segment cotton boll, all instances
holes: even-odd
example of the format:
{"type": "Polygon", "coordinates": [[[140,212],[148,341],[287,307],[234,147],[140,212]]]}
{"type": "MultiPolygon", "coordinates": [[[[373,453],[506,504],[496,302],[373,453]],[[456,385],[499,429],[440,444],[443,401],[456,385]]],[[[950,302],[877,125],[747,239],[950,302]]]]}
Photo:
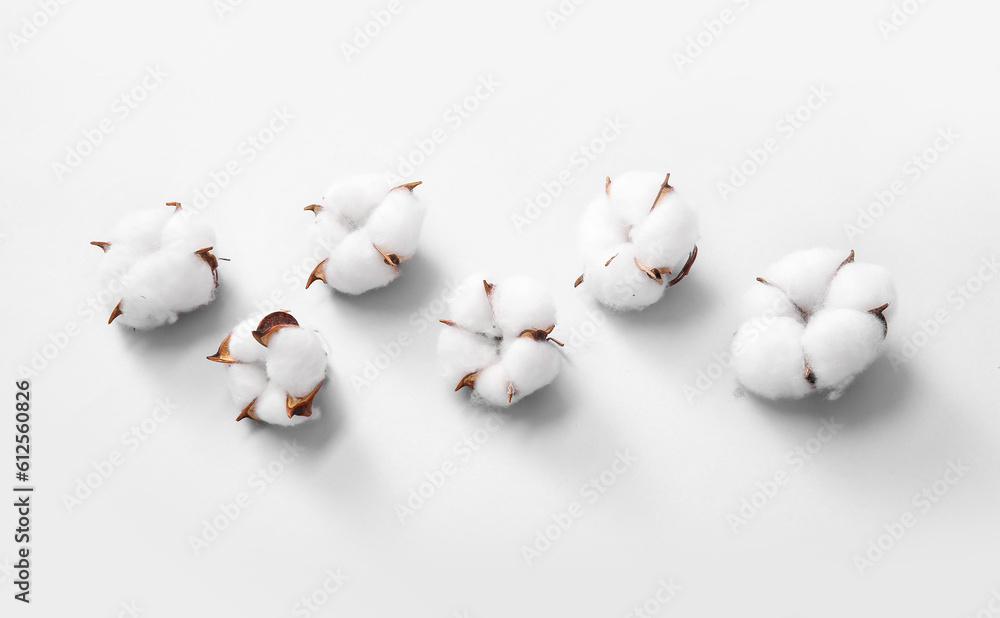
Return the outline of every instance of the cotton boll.
{"type": "Polygon", "coordinates": [[[625,224],[633,226],[638,225],[647,217],[664,181],[664,175],[648,172],[630,171],[613,178],[610,187],[610,196],[614,209],[625,224]]]}
{"type": "Polygon", "coordinates": [[[767,281],[783,290],[795,304],[808,313],[813,312],[825,298],[826,291],[838,268],[848,256],[848,252],[839,251],[826,248],[817,248],[796,252],[786,256],[768,268],[764,277],[767,281]]]}
{"type": "Polygon", "coordinates": [[[292,327],[278,330],[271,336],[267,346],[267,354],[266,369],[269,380],[281,388],[289,395],[299,398],[307,396],[316,386],[324,380],[326,372],[326,354],[316,333],[303,328],[292,327]]]}
{"type": "Polygon", "coordinates": [[[525,396],[515,390],[511,396],[510,388],[512,384],[503,363],[497,363],[483,370],[477,377],[474,390],[474,398],[488,405],[505,408],[519,400],[525,396]]]}
{"type": "Polygon", "coordinates": [[[313,405],[315,397],[325,381],[327,366],[327,354],[321,338],[317,332],[301,327],[291,314],[278,310],[258,320],[250,318],[239,323],[223,341],[218,350],[209,360],[228,365],[230,391],[235,403],[241,411],[236,421],[246,419],[285,426],[297,425],[309,418],[318,418],[319,412],[313,405]]]}
{"type": "Polygon", "coordinates": [[[330,286],[341,292],[354,295],[387,285],[398,276],[398,270],[387,264],[364,232],[360,231],[352,233],[337,246],[323,268],[326,281],[330,286]]]}
{"type": "Polygon", "coordinates": [[[503,332],[504,337],[516,337],[526,329],[535,328],[545,329],[555,324],[556,316],[554,300],[546,287],[536,280],[524,277],[517,277],[498,283],[492,291],[494,315],[496,322],[503,332]]]}
{"type": "Polygon", "coordinates": [[[379,204],[391,187],[391,182],[386,174],[368,173],[339,178],[329,188],[323,198],[322,205],[345,218],[357,227],[361,227],[371,213],[379,204]]]}
{"type": "Polygon", "coordinates": [[[830,399],[838,397],[858,374],[867,368],[881,353],[888,325],[884,304],[894,302],[893,284],[887,270],[878,266],[854,262],[854,252],[845,255],[825,249],[794,252],[769,268],[767,279],[753,284],[741,302],[740,317],[744,322],[733,340],[733,357],[739,380],[750,391],[766,397],[801,397],[810,390],[824,391],[830,399]],[[799,306],[788,304],[793,297],[799,306]]]}
{"type": "Polygon", "coordinates": [[[746,324],[737,332],[732,345],[733,364],[740,382],[747,390],[767,398],[801,398],[810,393],[811,386],[805,379],[805,367],[801,340],[806,328],[803,324],[791,318],[784,317],[775,319],[767,324],[746,324]]]}
{"type": "Polygon", "coordinates": [[[442,361],[444,375],[449,381],[456,384],[465,376],[495,363],[499,360],[499,346],[497,340],[458,328],[448,328],[442,331],[438,343],[438,354],[442,361]]]}
{"type": "Polygon", "coordinates": [[[555,306],[550,293],[540,282],[529,278],[513,278],[492,284],[484,283],[482,277],[474,276],[465,281],[449,305],[449,319],[442,321],[445,325],[438,342],[438,353],[442,360],[444,375],[459,388],[472,387],[475,400],[492,405],[505,406],[552,382],[561,367],[561,357],[554,346],[563,345],[550,336],[556,325],[555,306]]]}
{"type": "Polygon", "coordinates": [[[393,187],[390,178],[383,174],[367,174],[339,179],[330,189],[321,204],[305,207],[315,213],[311,243],[328,257],[320,261],[307,282],[307,288],[316,280],[321,280],[338,291],[349,294],[358,294],[387,285],[398,276],[400,265],[412,257],[416,251],[426,208],[412,192],[419,182],[409,183],[393,187]]]}
{"type": "Polygon", "coordinates": [[[516,392],[522,396],[527,396],[542,387],[552,382],[558,374],[562,357],[556,348],[548,342],[540,342],[530,338],[521,337],[514,340],[505,352],[502,363],[510,380],[514,385],[516,392]]]}
{"type": "Polygon", "coordinates": [[[629,239],[628,229],[614,210],[611,202],[606,196],[602,195],[591,202],[583,214],[580,225],[579,241],[581,252],[585,258],[596,255],[605,255],[609,257],[615,253],[615,248],[625,244],[629,239]]]}
{"type": "Polygon", "coordinates": [[[371,241],[384,252],[395,254],[401,257],[410,257],[415,253],[426,211],[425,207],[409,190],[399,189],[390,192],[370,216],[365,227],[371,241]]]}
{"type": "Polygon", "coordinates": [[[475,275],[464,280],[449,305],[449,315],[451,320],[468,330],[485,334],[491,337],[499,337],[501,333],[499,328],[494,324],[493,309],[490,297],[486,294],[484,285],[485,277],[479,275],[475,275]]]}
{"type": "Polygon", "coordinates": [[[868,367],[878,356],[881,351],[883,340],[883,324],[873,315],[866,312],[840,308],[822,309],[812,316],[802,339],[803,352],[815,376],[817,388],[841,391],[859,373],[868,367]]]}
{"type": "Polygon", "coordinates": [[[655,209],[651,211],[646,219],[631,229],[630,238],[636,249],[636,257],[647,266],[671,268],[671,275],[668,279],[678,274],[686,261],[698,239],[698,222],[696,216],[687,203],[677,196],[675,191],[670,191],[663,196],[655,209]]]}
{"type": "Polygon", "coordinates": [[[243,409],[263,393],[267,385],[268,380],[266,372],[263,367],[257,364],[237,363],[230,366],[228,370],[230,393],[237,407],[243,409]]]}
{"type": "Polygon", "coordinates": [[[148,329],[175,322],[179,313],[191,311],[209,303],[214,299],[217,282],[217,258],[209,252],[215,239],[211,229],[202,223],[186,216],[175,203],[168,203],[169,207],[134,213],[118,224],[110,241],[92,242],[106,252],[98,275],[106,287],[122,288],[121,297],[108,322],[118,321],[119,325],[139,329],[148,329]]]}
{"type": "Polygon", "coordinates": [[[871,264],[853,262],[843,266],[838,272],[831,283],[824,302],[824,307],[839,307],[865,312],[887,304],[892,308],[895,300],[895,290],[890,272],[882,266],[871,264]]]}
{"type": "Polygon", "coordinates": [[[610,262],[599,259],[589,262],[585,271],[584,279],[595,299],[610,308],[617,311],[641,309],[654,303],[662,297],[666,287],[650,278],[635,265],[635,247],[631,243],[620,246],[610,262]]]}

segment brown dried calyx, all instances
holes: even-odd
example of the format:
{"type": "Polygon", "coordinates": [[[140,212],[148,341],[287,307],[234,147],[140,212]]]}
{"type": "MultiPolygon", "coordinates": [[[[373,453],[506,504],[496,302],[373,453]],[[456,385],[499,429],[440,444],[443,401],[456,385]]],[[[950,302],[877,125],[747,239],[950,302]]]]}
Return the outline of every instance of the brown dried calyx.
{"type": "MultiPolygon", "coordinates": [[[[671,267],[659,267],[647,265],[634,258],[633,260],[636,267],[648,277],[661,285],[665,282],[664,275],[673,275],[671,267]]],[[[694,246],[680,272],[670,280],[666,280],[667,287],[674,286],[687,276],[697,256],[698,248],[694,246]]],[[[668,172],[649,210],[653,211],[665,195],[673,191],[674,187],[669,184],[670,174],[668,172]]],[[[605,190],[606,196],[610,198],[612,182],[610,176],[606,177],[605,190]]],[[[574,282],[574,288],[582,284],[585,276],[581,274],[574,282]]],[[[605,263],[605,267],[609,266],[618,254],[612,256],[605,263]]]]}
{"type": "MultiPolygon", "coordinates": [[[[381,255],[385,264],[392,267],[397,271],[400,264],[411,258],[407,257],[401,257],[393,253],[387,253],[372,242],[372,247],[381,255]]],[[[329,258],[325,258],[317,264],[311,272],[306,283],[306,290],[316,281],[319,280],[327,283],[324,272],[324,267],[329,258]]],[[[402,190],[413,192],[413,189],[422,184],[422,181],[415,181],[394,187],[389,191],[402,190]]],[[[317,217],[324,207],[319,204],[312,204],[303,208],[305,211],[312,211],[317,217]]]]}
{"type": "MultiPolygon", "coordinates": [[[[193,253],[203,260],[210,267],[215,285],[218,288],[218,271],[219,259],[211,252],[214,247],[210,246],[198,250],[193,253]]],[[[118,317],[123,314],[122,304],[124,300],[120,300],[115,306],[108,320],[109,325],[118,317]]],[[[102,241],[90,241],[91,245],[101,248],[104,253],[108,252],[112,245],[112,242],[102,241]]],[[[174,208],[175,213],[181,210],[182,207],[180,202],[166,202],[166,205],[174,208]]]]}
{"type": "MultiPolygon", "coordinates": [[[[259,344],[266,347],[274,333],[284,328],[299,327],[297,320],[285,310],[269,313],[258,323],[257,328],[250,333],[259,344]]],[[[315,397],[326,380],[319,383],[310,393],[303,397],[286,396],[286,412],[289,418],[296,416],[308,417],[312,416],[312,405],[315,397]]],[[[225,337],[216,353],[206,359],[223,364],[236,364],[242,362],[232,356],[229,347],[233,332],[225,337]]],[[[254,409],[257,401],[256,397],[242,410],[235,420],[239,421],[248,418],[259,422],[263,422],[255,413],[254,409]]]]}

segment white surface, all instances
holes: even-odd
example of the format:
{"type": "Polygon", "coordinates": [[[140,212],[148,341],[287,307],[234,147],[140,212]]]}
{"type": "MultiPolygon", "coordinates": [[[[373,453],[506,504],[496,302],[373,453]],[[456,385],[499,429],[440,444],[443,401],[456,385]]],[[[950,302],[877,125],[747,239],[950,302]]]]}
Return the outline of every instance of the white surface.
{"type": "MultiPolygon", "coordinates": [[[[681,586],[661,615],[874,616],[967,616],[983,608],[999,585],[997,367],[999,282],[995,276],[959,308],[948,296],[997,253],[997,5],[987,2],[927,2],[886,42],[876,24],[892,14],[892,2],[586,3],[552,32],[544,13],[558,4],[521,1],[499,5],[402,1],[403,10],[360,55],[347,62],[339,46],[386,4],[245,3],[220,21],[210,2],[68,4],[25,46],[0,52],[6,94],[0,100],[4,399],[11,410],[16,369],[73,321],[80,330],[34,380],[34,604],[15,604],[9,575],[1,585],[3,615],[116,615],[133,600],[150,616],[285,616],[336,567],[351,579],[322,606],[321,616],[624,616],[655,594],[662,577],[681,586]],[[888,345],[896,351],[939,311],[948,319],[899,372],[882,359],[837,402],[773,403],[734,397],[731,370],[690,403],[684,394],[729,346],[738,296],[763,268],[791,250],[818,245],[842,246],[894,272],[900,298],[888,345]],[[553,336],[577,343],[558,382],[519,405],[467,462],[460,442],[489,421],[438,376],[434,358],[440,297],[451,281],[480,269],[502,277],[531,272],[551,284],[562,318],[553,336]],[[700,213],[703,239],[691,276],[649,310],[586,326],[594,306],[571,285],[582,269],[573,244],[579,213],[609,175],[636,168],[667,171],[700,213]],[[101,252],[92,247],[129,210],[179,199],[186,204],[232,160],[241,171],[202,214],[216,227],[221,286],[217,302],[168,329],[138,334],[107,326],[105,308],[90,310],[101,252]],[[300,249],[313,214],[304,211],[341,172],[390,169],[437,130],[444,140],[411,176],[430,208],[418,255],[391,286],[356,299],[303,287],[316,260],[300,249]],[[304,323],[322,331],[331,350],[330,377],[319,398],[325,418],[292,431],[235,422],[223,369],[206,361],[233,323],[273,294],[304,323]],[[874,568],[859,576],[853,557],[907,510],[917,521],[874,568]],[[520,549],[574,501],[584,502],[581,518],[531,567],[520,549]],[[115,128],[78,168],[59,182],[51,164],[107,116],[115,128]],[[68,514],[61,498],[115,450],[125,461],[82,506],[68,514]],[[188,539],[242,491],[251,505],[197,557],[188,539]],[[726,7],[734,17],[715,42],[681,73],[671,57],[726,7]],[[724,201],[716,185],[769,138],[779,147],[744,187],[724,201]],[[450,460],[459,470],[403,525],[393,507],[450,460]],[[863,235],[848,242],[843,227],[897,179],[905,192],[863,235]],[[779,470],[790,480],[737,534],[726,517],[779,470]],[[927,514],[910,502],[957,458],[970,470],[927,514]],[[510,219],[566,169],[573,182],[520,234],[510,219]],[[308,448],[260,495],[250,478],[293,438],[308,448]],[[639,458],[594,505],[580,488],[611,465],[620,450],[639,458]],[[350,379],[401,336],[411,342],[369,388],[356,393],[350,379]],[[917,181],[903,167],[949,126],[961,135],[917,181]],[[147,418],[161,397],[178,407],[134,453],[121,435],[147,418]],[[844,427],[800,470],[787,457],[832,416],[844,427]],[[295,117],[251,162],[240,143],[269,124],[276,107],[295,117]],[[628,127],[584,170],[573,153],[616,119],[628,127]],[[168,74],[125,119],[116,100],[157,66],[168,74]],[[490,77],[501,85],[458,127],[448,112],[490,77]],[[813,87],[833,93],[792,136],[781,118],[807,101],[813,87]]],[[[5,3],[0,31],[16,31],[39,5],[21,0],[5,3]]],[[[13,508],[0,509],[0,564],[12,558],[13,508]]],[[[13,412],[0,425],[0,463],[11,474],[13,412]]]]}

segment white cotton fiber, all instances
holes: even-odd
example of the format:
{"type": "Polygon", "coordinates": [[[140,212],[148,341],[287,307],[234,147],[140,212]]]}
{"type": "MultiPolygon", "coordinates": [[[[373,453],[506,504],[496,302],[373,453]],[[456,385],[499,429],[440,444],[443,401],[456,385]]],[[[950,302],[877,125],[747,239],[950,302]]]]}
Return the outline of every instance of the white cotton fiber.
{"type": "Polygon", "coordinates": [[[756,281],[742,298],[738,314],[743,322],[732,342],[733,363],[740,383],[749,391],[767,398],[799,398],[814,390],[824,391],[830,399],[838,397],[861,371],[865,370],[881,354],[887,329],[886,306],[894,302],[894,290],[890,274],[882,267],[854,262],[854,252],[815,249],[790,254],[768,269],[764,281],[756,281]]]}
{"type": "Polygon", "coordinates": [[[326,354],[319,339],[314,332],[301,328],[293,327],[280,329],[268,341],[266,367],[268,378],[293,397],[305,397],[319,383],[325,378],[326,368],[326,354]]]}
{"type": "Polygon", "coordinates": [[[320,203],[306,207],[314,212],[313,242],[328,255],[316,268],[306,287],[319,278],[336,290],[348,294],[358,294],[387,285],[398,276],[400,265],[415,255],[426,208],[412,192],[419,182],[393,186],[388,176],[381,174],[365,174],[341,178],[332,185],[320,203]]]}
{"type": "Polygon", "coordinates": [[[785,292],[794,303],[808,313],[812,312],[822,302],[829,285],[839,265],[845,260],[846,256],[844,252],[826,248],[817,248],[796,252],[786,256],[768,268],[764,276],[767,281],[785,292]]]}
{"type": "Polygon", "coordinates": [[[309,418],[319,418],[319,411],[313,404],[314,398],[325,381],[327,360],[325,348],[318,333],[300,326],[290,314],[280,311],[269,314],[260,320],[249,318],[240,322],[220,345],[219,351],[207,359],[228,365],[230,391],[235,403],[241,411],[237,419],[249,418],[256,421],[285,426],[297,425],[309,418]]]}
{"type": "Polygon", "coordinates": [[[580,223],[579,245],[584,261],[584,273],[576,283],[586,286],[595,299],[614,310],[640,310],[660,299],[665,289],[677,283],[687,274],[697,254],[698,224],[696,214],[669,183],[669,176],[645,172],[628,172],[616,178],[606,180],[605,195],[593,200],[584,213],[580,223]]]}
{"type": "Polygon", "coordinates": [[[812,388],[805,378],[805,366],[801,340],[805,331],[805,326],[792,318],[783,317],[774,319],[765,324],[744,324],[737,333],[733,345],[734,363],[739,381],[750,391],[767,398],[799,398],[808,394],[812,388]]]}
{"type": "Polygon", "coordinates": [[[459,389],[466,386],[472,388],[474,400],[496,406],[505,407],[552,382],[561,368],[562,356],[555,346],[562,344],[549,336],[556,324],[556,311],[551,295],[543,285],[533,279],[517,278],[484,284],[483,276],[474,276],[466,280],[449,305],[448,319],[444,323],[438,346],[445,377],[459,389]]]}
{"type": "Polygon", "coordinates": [[[109,321],[117,321],[120,325],[137,329],[147,329],[176,322],[178,314],[194,310],[211,302],[214,298],[217,285],[217,260],[209,250],[213,248],[214,234],[206,225],[190,218],[174,203],[169,203],[167,208],[136,212],[122,220],[113,231],[110,241],[92,243],[104,249],[105,255],[99,273],[105,287],[112,289],[122,288],[121,297],[109,321]]]}

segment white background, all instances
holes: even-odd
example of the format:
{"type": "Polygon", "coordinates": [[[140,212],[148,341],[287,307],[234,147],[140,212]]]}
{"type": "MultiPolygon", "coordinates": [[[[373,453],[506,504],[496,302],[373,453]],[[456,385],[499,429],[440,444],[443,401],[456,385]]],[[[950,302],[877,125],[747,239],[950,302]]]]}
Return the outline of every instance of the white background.
{"type": "Polygon", "coordinates": [[[886,38],[878,27],[893,14],[892,2],[585,2],[553,29],[546,15],[557,2],[409,2],[365,48],[348,59],[342,49],[385,3],[246,2],[221,16],[211,2],[68,3],[24,44],[11,42],[41,5],[21,0],[4,3],[0,135],[3,362],[2,483],[13,482],[13,382],[34,359],[32,606],[12,601],[13,508],[0,509],[3,614],[112,616],[136,602],[146,616],[286,616],[335,569],[350,579],[322,605],[320,616],[623,616],[655,595],[661,579],[681,587],[658,616],[969,616],[984,608],[1000,581],[997,315],[1000,281],[983,281],[960,308],[954,296],[997,253],[998,69],[995,2],[929,0],[886,38]],[[840,399],[777,403],[736,396],[731,370],[687,398],[701,371],[716,376],[735,325],[733,302],[766,266],[789,251],[817,245],[837,246],[894,271],[900,295],[888,348],[898,355],[908,340],[921,346],[907,363],[878,362],[840,399]],[[489,418],[438,376],[434,350],[438,330],[413,312],[437,310],[450,282],[476,270],[495,278],[530,272],[550,284],[560,308],[556,337],[577,340],[558,383],[522,402],[467,462],[453,448],[489,418]],[[643,313],[611,316],[592,330],[573,237],[581,210],[609,176],[634,168],[667,172],[701,214],[702,241],[692,276],[643,313]],[[217,302],[167,328],[140,334],[104,324],[115,299],[93,311],[100,251],[90,246],[131,210],[178,200],[188,205],[234,159],[241,170],[202,211],[217,231],[221,286],[217,302]],[[418,255],[390,287],[354,299],[299,283],[316,261],[302,248],[308,212],[335,176],[354,171],[393,170],[439,127],[447,138],[409,176],[430,207],[418,255]],[[291,431],[234,422],[223,367],[204,361],[234,324],[272,294],[331,346],[330,377],[318,400],[325,418],[291,431]],[[583,503],[582,515],[530,566],[521,550],[574,501],[583,503]],[[874,566],[860,573],[854,558],[908,510],[916,521],[874,566]],[[199,555],[189,541],[242,492],[250,505],[199,555]],[[459,469],[401,524],[395,507],[449,460],[459,469]],[[737,192],[723,198],[719,186],[769,137],[780,146],[737,192]],[[727,518],[780,470],[790,480],[735,533],[727,518]],[[260,495],[250,479],[294,438],[307,449],[260,495]],[[580,488],[609,467],[619,450],[639,459],[592,505],[580,488]],[[926,514],[911,499],[942,476],[951,459],[970,469],[926,514]],[[121,438],[165,397],[178,407],[134,452],[121,438]],[[81,504],[68,510],[64,499],[117,450],[125,461],[81,504]],[[831,416],[844,427],[800,469],[787,458],[831,416]],[[413,341],[360,393],[351,380],[403,333],[413,341]],[[105,117],[115,128],[67,175],[53,169],[105,117]],[[565,169],[573,181],[525,227],[511,221],[565,169]],[[275,107],[295,116],[251,162],[240,144],[269,125],[275,107]],[[898,179],[904,192],[860,234],[847,235],[862,210],[898,179]],[[948,127],[960,136],[917,179],[903,170],[948,127]],[[698,57],[679,69],[676,57],[727,8],[731,18],[698,57]],[[117,101],[156,66],[167,75],[125,118],[117,101]],[[585,167],[576,153],[615,118],[628,127],[585,167]],[[501,84],[462,123],[445,118],[488,77],[501,84]],[[779,122],[805,104],[813,87],[833,93],[792,135],[779,122]],[[929,338],[917,333],[941,311],[946,319],[929,338]]]}

